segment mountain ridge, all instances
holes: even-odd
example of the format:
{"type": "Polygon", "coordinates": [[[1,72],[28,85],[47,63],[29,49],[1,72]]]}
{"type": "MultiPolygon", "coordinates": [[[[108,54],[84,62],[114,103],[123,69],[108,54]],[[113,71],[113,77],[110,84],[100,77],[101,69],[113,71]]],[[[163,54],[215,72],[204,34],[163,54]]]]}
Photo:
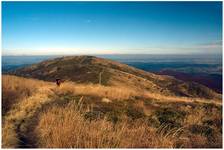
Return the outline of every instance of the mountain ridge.
{"type": "Polygon", "coordinates": [[[164,95],[182,96],[189,97],[199,97],[211,99],[214,98],[220,98],[220,95],[208,88],[202,85],[192,82],[184,82],[175,78],[170,76],[158,75],[148,72],[114,61],[107,59],[97,57],[93,56],[84,55],[82,56],[66,56],[48,60],[26,67],[18,69],[14,71],[10,72],[10,74],[25,77],[31,78],[35,78],[47,81],[55,81],[56,78],[60,78],[63,80],[70,81],[78,83],[84,83],[101,84],[107,86],[124,86],[132,88],[138,90],[144,90],[149,91],[153,93],[158,93],[164,95]]]}

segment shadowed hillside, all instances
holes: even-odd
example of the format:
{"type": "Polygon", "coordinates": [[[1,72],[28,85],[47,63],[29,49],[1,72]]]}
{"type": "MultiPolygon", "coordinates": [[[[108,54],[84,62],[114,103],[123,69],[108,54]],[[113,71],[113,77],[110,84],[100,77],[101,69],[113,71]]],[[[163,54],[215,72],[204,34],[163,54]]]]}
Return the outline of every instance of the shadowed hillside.
{"type": "Polygon", "coordinates": [[[166,69],[159,72],[157,72],[157,74],[164,75],[169,75],[181,80],[185,81],[189,81],[196,82],[200,84],[202,84],[210,88],[219,93],[222,93],[222,75],[216,74],[197,73],[186,73],[173,70],[166,69]]]}
{"type": "Polygon", "coordinates": [[[86,83],[99,84],[109,86],[115,86],[130,87],[137,90],[144,90],[149,92],[156,93],[164,95],[181,96],[190,97],[197,97],[213,99],[214,98],[220,98],[222,97],[205,86],[195,83],[189,83],[181,81],[169,76],[165,76],[157,75],[123,64],[113,61],[106,59],[99,58],[92,56],[68,56],[49,60],[20,69],[10,73],[16,75],[31,78],[36,78],[41,80],[50,81],[54,81],[57,77],[67,81],[72,81],[78,83],[86,83]]]}

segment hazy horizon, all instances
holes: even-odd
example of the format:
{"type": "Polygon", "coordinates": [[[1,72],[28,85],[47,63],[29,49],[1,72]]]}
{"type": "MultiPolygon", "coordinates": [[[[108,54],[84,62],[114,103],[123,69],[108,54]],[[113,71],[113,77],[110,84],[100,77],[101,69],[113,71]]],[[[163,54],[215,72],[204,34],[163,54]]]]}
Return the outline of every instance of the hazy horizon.
{"type": "Polygon", "coordinates": [[[177,55],[182,56],[218,56],[223,57],[218,53],[214,53],[210,54],[204,53],[181,53],[183,54],[179,53],[113,53],[109,54],[105,53],[83,53],[78,54],[2,54],[2,56],[71,56],[88,55],[92,56],[97,55],[162,55],[160,56],[164,55],[168,55],[170,56],[174,55],[179,56],[177,55]]]}

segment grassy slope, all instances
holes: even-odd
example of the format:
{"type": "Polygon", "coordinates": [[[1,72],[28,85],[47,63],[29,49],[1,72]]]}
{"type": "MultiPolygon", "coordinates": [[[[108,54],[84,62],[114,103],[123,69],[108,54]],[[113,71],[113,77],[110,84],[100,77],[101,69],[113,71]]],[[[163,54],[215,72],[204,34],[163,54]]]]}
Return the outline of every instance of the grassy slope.
{"type": "Polygon", "coordinates": [[[104,147],[167,147],[222,147],[222,116],[221,112],[222,106],[220,100],[210,100],[195,98],[164,96],[154,93],[123,87],[95,85],[91,84],[76,84],[68,82],[64,83],[60,88],[56,87],[53,83],[13,76],[3,76],[3,122],[2,147],[60,147],[85,147],[89,148],[104,147]]]}
{"type": "Polygon", "coordinates": [[[195,83],[187,83],[168,76],[162,76],[151,73],[120,63],[106,59],[99,58],[91,56],[68,56],[45,61],[31,66],[16,70],[13,74],[20,76],[34,78],[47,81],[54,81],[57,77],[66,80],[73,81],[77,83],[87,83],[98,84],[100,79],[100,73],[101,75],[101,84],[103,85],[118,86],[135,88],[135,90],[146,90],[149,92],[158,93],[163,95],[174,96],[200,97],[205,98],[209,98],[211,99],[220,97],[221,96],[206,87],[195,83]]]}

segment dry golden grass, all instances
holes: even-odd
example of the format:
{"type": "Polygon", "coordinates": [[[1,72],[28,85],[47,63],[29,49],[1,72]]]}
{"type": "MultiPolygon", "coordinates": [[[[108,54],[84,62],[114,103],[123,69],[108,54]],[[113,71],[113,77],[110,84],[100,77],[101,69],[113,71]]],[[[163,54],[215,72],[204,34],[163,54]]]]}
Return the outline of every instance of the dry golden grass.
{"type": "Polygon", "coordinates": [[[2,101],[3,115],[15,104],[22,99],[31,96],[35,91],[36,93],[37,88],[39,88],[43,86],[46,86],[47,82],[45,82],[33,79],[28,79],[20,77],[13,76],[7,75],[3,75],[2,78],[2,86],[3,94],[2,101]]]}
{"type": "Polygon", "coordinates": [[[147,147],[154,148],[171,148],[175,146],[175,134],[160,134],[156,133],[156,130],[150,127],[143,123],[136,122],[131,125],[124,121],[120,123],[115,126],[110,122],[109,122],[104,119],[103,120],[91,121],[85,120],[80,111],[75,107],[66,107],[66,109],[61,107],[53,106],[52,108],[42,113],[38,125],[35,130],[35,133],[39,142],[38,145],[42,148],[143,148],[147,147]]]}
{"type": "Polygon", "coordinates": [[[3,138],[2,143],[2,147],[6,147],[10,148],[17,147],[19,142],[20,142],[18,136],[17,132],[16,132],[18,125],[21,125],[22,121],[32,116],[38,108],[40,108],[42,104],[52,99],[47,98],[51,94],[51,90],[49,90],[49,87],[53,85],[50,83],[32,79],[27,79],[19,77],[6,75],[2,75],[3,85],[3,92],[2,107],[4,111],[3,112],[2,136],[3,138]],[[5,115],[3,114],[6,113],[5,115]]]}
{"type": "Polygon", "coordinates": [[[205,110],[201,109],[193,110],[191,109],[188,116],[185,118],[184,123],[188,125],[191,124],[200,124],[203,122],[201,122],[205,116],[206,114],[205,110]]]}
{"type": "Polygon", "coordinates": [[[56,89],[58,93],[68,91],[74,94],[75,95],[88,95],[92,96],[105,97],[114,100],[114,99],[119,100],[125,100],[130,99],[133,97],[137,96],[145,98],[151,98],[155,100],[157,100],[161,102],[183,102],[188,103],[195,102],[202,103],[206,103],[210,104],[210,103],[218,105],[222,105],[222,101],[217,99],[212,99],[214,100],[208,99],[194,98],[182,97],[162,95],[157,93],[153,93],[143,90],[138,90],[126,87],[119,86],[105,86],[101,85],[85,84],[75,84],[71,82],[67,82],[62,84],[60,88],[56,89]]]}
{"type": "Polygon", "coordinates": [[[222,105],[222,100],[220,99],[209,99],[195,98],[183,97],[171,96],[167,96],[156,93],[151,93],[146,91],[142,93],[142,96],[146,98],[151,98],[157,100],[161,102],[165,102],[165,103],[169,102],[173,103],[171,102],[182,102],[189,103],[194,102],[207,104],[211,104],[220,105],[218,106],[222,105]]]}
{"type": "MultiPolygon", "coordinates": [[[[34,119],[35,116],[38,112],[39,122],[35,126],[33,136],[37,138],[37,143],[35,143],[38,147],[51,148],[110,148],[114,147],[118,148],[149,147],[153,148],[192,147],[220,147],[222,143],[219,123],[222,118],[219,108],[223,103],[219,100],[215,100],[197,99],[181,97],[165,96],[158,94],[145,91],[139,91],[125,87],[107,86],[87,84],[76,84],[67,82],[63,83],[61,87],[57,87],[54,83],[45,82],[37,80],[24,78],[13,76],[3,75],[3,108],[5,112],[3,116],[2,133],[2,148],[13,148],[20,147],[21,142],[20,134],[26,134],[27,130],[34,119]],[[159,132],[155,128],[148,125],[143,121],[138,120],[131,123],[125,119],[115,125],[105,119],[90,121],[85,120],[83,116],[84,110],[79,110],[77,106],[73,103],[65,107],[61,107],[54,105],[43,111],[42,108],[47,104],[58,101],[63,100],[63,96],[67,93],[77,96],[78,95],[82,96],[85,95],[89,97],[93,96],[107,99],[112,103],[115,100],[129,100],[137,97],[144,100],[152,99],[156,103],[157,101],[162,104],[171,103],[179,104],[190,103],[198,106],[194,108],[190,106],[181,105],[180,109],[187,113],[183,122],[186,134],[184,136],[180,145],[178,144],[181,140],[176,131],[169,131],[165,129],[159,132]],[[195,133],[189,133],[190,131],[186,130],[190,125],[199,125],[203,127],[207,127],[203,121],[207,119],[209,124],[211,122],[212,134],[216,135],[212,142],[203,135],[195,133]],[[203,107],[206,105],[210,106],[212,103],[211,110],[197,107],[203,107]]],[[[153,115],[153,111],[148,109],[141,100],[135,104],[144,109],[145,114],[149,116],[153,115]]],[[[161,107],[157,103],[157,107],[161,107]]]]}
{"type": "Polygon", "coordinates": [[[89,95],[93,96],[104,97],[114,100],[114,99],[121,100],[129,99],[132,97],[137,95],[138,93],[132,89],[130,89],[123,87],[111,87],[101,85],[85,84],[75,84],[71,82],[66,82],[68,83],[63,83],[60,88],[57,89],[57,93],[63,92],[67,91],[72,93],[75,95],[89,95]]]}
{"type": "Polygon", "coordinates": [[[19,130],[19,132],[23,132],[23,129],[25,129],[28,124],[27,124],[26,120],[27,120],[33,117],[33,116],[36,112],[43,104],[48,103],[54,99],[49,99],[48,96],[51,92],[50,90],[44,89],[43,88],[38,90],[37,89],[36,93],[31,96],[27,98],[25,98],[16,104],[14,104],[14,106],[7,114],[3,119],[3,123],[2,136],[3,138],[2,143],[2,147],[5,148],[9,148],[18,147],[19,145],[19,141],[20,143],[17,131],[19,130]],[[19,128],[18,130],[19,125],[20,127],[24,126],[25,128],[19,128]]]}

